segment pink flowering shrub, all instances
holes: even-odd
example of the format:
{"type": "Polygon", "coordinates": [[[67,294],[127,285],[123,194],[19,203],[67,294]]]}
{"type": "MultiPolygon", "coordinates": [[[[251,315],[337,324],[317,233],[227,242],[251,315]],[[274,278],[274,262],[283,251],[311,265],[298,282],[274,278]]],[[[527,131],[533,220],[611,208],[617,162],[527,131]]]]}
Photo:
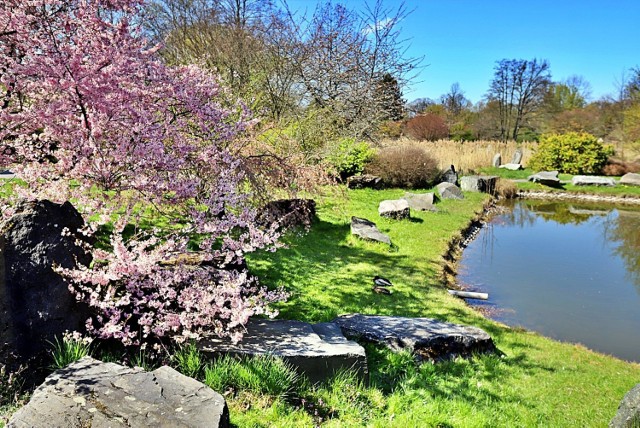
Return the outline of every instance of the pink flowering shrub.
{"type": "Polygon", "coordinates": [[[214,75],[195,66],[169,68],[156,57],[157,47],[148,46],[140,31],[140,0],[6,0],[0,3],[0,167],[9,167],[29,185],[18,189],[18,197],[49,199],[56,202],[73,201],[88,222],[86,233],[93,233],[102,223],[114,224],[110,251],[91,247],[93,266],[60,271],[69,281],[71,290],[96,310],[97,315],[87,326],[97,337],[118,339],[127,345],[168,335],[177,340],[196,337],[206,331],[239,339],[242,326],[251,315],[269,313],[268,304],[284,298],[283,292],[268,292],[245,272],[225,269],[228,265],[241,262],[245,253],[262,248],[274,249],[277,244],[276,227],[258,228],[245,174],[233,147],[238,135],[253,124],[243,106],[223,106],[219,102],[223,90],[214,75]],[[123,230],[151,210],[168,224],[164,230],[139,229],[132,239],[124,240],[123,230]],[[164,262],[186,252],[189,239],[196,236],[206,264],[198,266],[179,263],[169,265],[164,262]]]}

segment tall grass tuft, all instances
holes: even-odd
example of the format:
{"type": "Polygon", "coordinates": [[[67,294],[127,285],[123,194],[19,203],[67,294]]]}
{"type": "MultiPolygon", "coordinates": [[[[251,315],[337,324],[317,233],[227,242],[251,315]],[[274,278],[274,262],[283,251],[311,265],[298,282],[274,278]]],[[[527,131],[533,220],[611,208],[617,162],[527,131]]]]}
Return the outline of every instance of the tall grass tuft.
{"type": "Polygon", "coordinates": [[[61,340],[55,338],[54,342],[49,342],[52,346],[51,354],[53,360],[50,366],[53,370],[63,368],[76,361],[91,354],[91,342],[88,338],[83,338],[77,335],[65,334],[61,340]]]}
{"type": "Polygon", "coordinates": [[[172,358],[176,368],[178,371],[186,376],[198,379],[204,367],[202,356],[195,343],[191,342],[189,344],[179,347],[175,352],[172,358]]]}
{"type": "Polygon", "coordinates": [[[443,140],[433,141],[418,141],[407,138],[398,140],[386,140],[381,143],[381,147],[416,147],[424,150],[435,159],[440,170],[446,169],[452,164],[464,173],[476,172],[482,168],[491,167],[494,154],[501,153],[502,164],[509,163],[518,148],[523,154],[522,163],[526,166],[537,144],[533,142],[527,142],[517,143],[513,141],[503,142],[492,140],[464,141],[443,140]]]}
{"type": "Polygon", "coordinates": [[[267,355],[243,359],[239,360],[229,356],[223,356],[205,368],[204,373],[204,383],[216,391],[247,391],[258,394],[264,394],[281,398],[288,396],[302,380],[291,365],[279,358],[267,355]]]}

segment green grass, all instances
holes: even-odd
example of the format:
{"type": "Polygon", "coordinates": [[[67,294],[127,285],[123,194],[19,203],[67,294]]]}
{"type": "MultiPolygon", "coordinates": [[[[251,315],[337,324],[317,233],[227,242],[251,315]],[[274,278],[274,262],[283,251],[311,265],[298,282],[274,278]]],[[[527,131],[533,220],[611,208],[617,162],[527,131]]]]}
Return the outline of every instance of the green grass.
{"type": "Polygon", "coordinates": [[[310,392],[308,402],[318,403],[305,408],[281,401],[240,398],[229,398],[232,422],[240,426],[313,426],[308,417],[325,426],[388,426],[411,427],[438,426],[466,427],[555,426],[606,426],[613,416],[622,397],[640,378],[640,366],[589,351],[582,346],[557,342],[533,333],[507,327],[484,318],[460,300],[448,295],[438,278],[447,244],[482,206],[485,195],[467,193],[465,201],[442,201],[439,213],[412,213],[412,220],[397,221],[381,219],[377,213],[378,201],[400,197],[402,190],[369,191],[359,190],[317,198],[319,220],[308,234],[288,236],[289,248],[273,253],[254,255],[249,265],[268,285],[286,287],[292,294],[290,300],[280,306],[281,317],[311,321],[326,321],[341,313],[355,312],[429,317],[481,327],[491,335],[504,356],[482,356],[440,364],[415,365],[404,355],[369,346],[367,350],[370,366],[371,386],[358,385],[352,390],[343,385],[344,395],[336,396],[341,389],[326,384],[310,392]],[[349,234],[350,215],[369,218],[398,245],[396,251],[384,245],[360,241],[349,234]],[[371,278],[377,274],[390,278],[395,283],[391,297],[370,292],[371,278]],[[247,400],[255,403],[247,408],[247,400]]]}
{"type": "MultiPolygon", "coordinates": [[[[618,184],[614,187],[598,186],[576,186],[570,183],[573,175],[560,173],[558,178],[562,181],[569,181],[565,184],[562,184],[558,187],[553,187],[531,182],[519,182],[515,183],[519,190],[558,192],[564,192],[586,194],[594,194],[606,196],[631,197],[640,197],[640,186],[631,186],[618,184]]],[[[489,175],[494,175],[513,180],[525,180],[531,175],[536,172],[530,169],[525,169],[517,171],[511,171],[504,169],[491,167],[491,168],[482,168],[481,173],[489,175]]],[[[618,181],[620,177],[612,177],[618,181]]]]}

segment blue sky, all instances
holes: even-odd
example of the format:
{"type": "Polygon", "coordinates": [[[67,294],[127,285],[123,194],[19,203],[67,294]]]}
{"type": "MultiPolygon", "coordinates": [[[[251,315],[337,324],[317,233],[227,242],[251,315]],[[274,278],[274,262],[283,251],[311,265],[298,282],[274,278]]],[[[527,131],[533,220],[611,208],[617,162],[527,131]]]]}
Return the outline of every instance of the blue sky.
{"type": "MultiPolygon", "coordinates": [[[[501,59],[545,59],[549,61],[553,79],[558,82],[572,75],[580,75],[591,84],[593,99],[615,94],[617,83],[621,81],[623,73],[632,67],[640,66],[640,0],[407,0],[404,5],[413,12],[401,23],[403,35],[410,40],[409,56],[425,56],[423,64],[427,65],[404,95],[407,100],[424,97],[437,98],[448,91],[453,82],[458,82],[466,97],[475,103],[485,95],[493,75],[495,63],[501,59]]],[[[291,9],[306,8],[312,12],[317,0],[288,0],[291,9]]],[[[347,0],[341,2],[354,10],[363,4],[364,0],[347,0]]],[[[402,2],[396,0],[386,0],[385,5],[395,7],[402,2]]]]}

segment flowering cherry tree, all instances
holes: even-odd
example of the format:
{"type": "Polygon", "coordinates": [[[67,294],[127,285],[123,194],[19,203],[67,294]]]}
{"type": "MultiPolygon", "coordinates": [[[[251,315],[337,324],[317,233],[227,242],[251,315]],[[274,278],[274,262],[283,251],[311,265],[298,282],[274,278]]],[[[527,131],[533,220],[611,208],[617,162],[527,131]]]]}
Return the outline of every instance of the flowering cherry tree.
{"type": "MultiPolygon", "coordinates": [[[[61,271],[78,297],[96,309],[96,316],[88,322],[89,331],[99,337],[120,339],[125,345],[138,344],[152,338],[170,336],[177,340],[196,337],[206,331],[239,340],[243,326],[253,314],[269,313],[267,304],[285,298],[282,292],[268,292],[244,271],[226,268],[243,260],[244,253],[277,245],[276,227],[258,227],[240,160],[234,153],[234,140],[252,123],[243,106],[220,105],[222,90],[215,76],[195,66],[172,68],[163,64],[156,55],[157,47],[149,46],[140,32],[141,0],[5,0],[0,3],[0,167],[10,167],[28,186],[17,188],[19,198],[44,198],[59,202],[70,200],[80,209],[89,226],[82,233],[91,234],[107,223],[113,230],[106,248],[92,248],[93,266],[61,271]],[[179,256],[195,245],[200,252],[200,264],[184,263],[179,256]],[[166,224],[161,230],[133,226],[150,215],[166,224]]],[[[62,231],[74,235],[79,231],[62,231]]]]}

